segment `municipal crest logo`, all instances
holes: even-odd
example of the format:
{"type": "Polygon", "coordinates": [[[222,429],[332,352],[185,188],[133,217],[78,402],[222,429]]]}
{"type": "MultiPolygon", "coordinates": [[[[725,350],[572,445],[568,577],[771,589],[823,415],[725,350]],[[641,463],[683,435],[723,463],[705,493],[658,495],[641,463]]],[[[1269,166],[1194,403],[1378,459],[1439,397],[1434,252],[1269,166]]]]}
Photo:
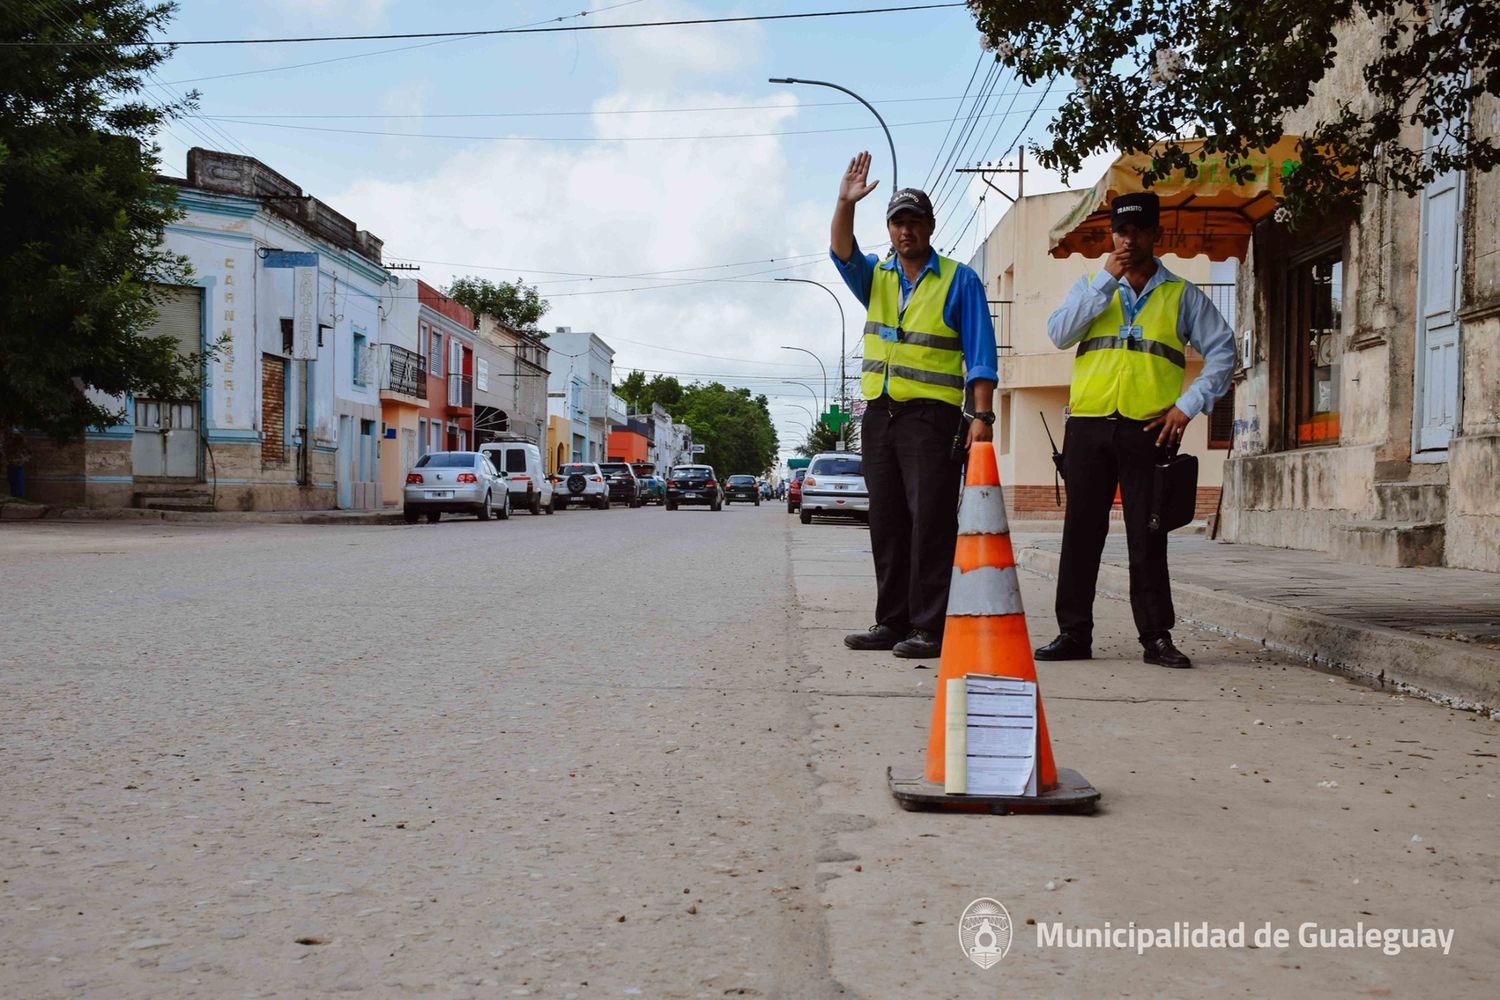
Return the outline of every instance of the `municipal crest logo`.
{"type": "Polygon", "coordinates": [[[960,942],[964,955],[982,969],[987,969],[996,964],[1007,954],[1013,940],[1013,927],[1009,913],[999,901],[991,898],[980,898],[971,902],[965,909],[960,919],[960,942]]]}

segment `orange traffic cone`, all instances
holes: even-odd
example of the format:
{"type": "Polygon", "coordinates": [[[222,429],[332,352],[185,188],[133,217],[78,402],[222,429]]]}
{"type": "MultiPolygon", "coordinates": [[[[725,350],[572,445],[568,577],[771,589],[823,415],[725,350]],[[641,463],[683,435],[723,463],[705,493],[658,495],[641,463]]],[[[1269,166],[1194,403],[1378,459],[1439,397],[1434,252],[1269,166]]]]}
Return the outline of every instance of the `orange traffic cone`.
{"type": "Polygon", "coordinates": [[[1091,811],[1100,794],[1074,772],[1064,770],[1061,781],[1054,761],[1039,689],[1037,695],[1036,796],[944,795],[947,681],[975,673],[1037,683],[1037,678],[993,446],[982,441],[971,448],[962,503],[959,512],[959,531],[923,782],[891,777],[891,789],[904,808],[974,809],[1001,812],[1038,808],[1044,810],[1091,811]]]}

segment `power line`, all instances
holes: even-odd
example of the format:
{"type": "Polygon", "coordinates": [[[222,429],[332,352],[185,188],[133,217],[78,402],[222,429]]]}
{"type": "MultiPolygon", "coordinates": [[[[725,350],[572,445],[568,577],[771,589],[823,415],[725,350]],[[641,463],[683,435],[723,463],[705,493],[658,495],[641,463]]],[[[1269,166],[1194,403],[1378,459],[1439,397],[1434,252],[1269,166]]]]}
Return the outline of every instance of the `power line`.
{"type": "Polygon", "coordinates": [[[187,39],[120,43],[102,39],[66,42],[24,41],[0,42],[0,46],[50,47],[113,46],[121,45],[155,47],[285,44],[320,42],[465,38],[687,26],[804,20],[808,19],[931,10],[966,6],[961,2],[945,2],[881,8],[708,18],[679,19],[662,21],[537,27],[519,27],[462,31],[225,39],[187,39]]]}
{"type": "MultiPolygon", "coordinates": [[[[418,133],[370,129],[355,129],[305,125],[228,116],[192,115],[195,120],[277,129],[347,135],[469,141],[526,142],[578,142],[597,143],[630,142],[697,141],[861,132],[875,130],[880,126],[866,124],[832,128],[797,129],[755,132],[628,136],[537,136],[418,133]]],[[[921,127],[947,123],[949,119],[932,119],[907,122],[889,123],[890,128],[921,127]]],[[[970,132],[974,122],[1021,112],[981,114],[972,118],[969,124],[970,132]]]]}
{"type": "MultiPolygon", "coordinates": [[[[461,38],[448,38],[407,46],[401,46],[288,65],[204,76],[168,82],[174,85],[180,85],[254,75],[261,75],[288,71],[430,47],[462,40],[461,38]]],[[[593,11],[586,11],[513,26],[520,28],[573,19],[633,5],[644,0],[627,0],[619,3],[593,11]]]]}
{"type": "Polygon", "coordinates": [[[952,128],[961,113],[965,102],[971,89],[979,67],[983,63],[984,52],[982,49],[966,85],[964,94],[961,98],[943,138],[940,142],[934,154],[933,161],[924,179],[922,190],[926,191],[930,187],[935,169],[939,158],[952,132],[952,128]]]}
{"type": "MultiPolygon", "coordinates": [[[[262,114],[234,113],[234,117],[253,120],[340,120],[383,119],[480,119],[574,117],[607,117],[629,115],[704,113],[718,113],[730,111],[763,111],[834,107],[860,108],[859,103],[851,101],[816,101],[810,102],[668,108],[608,109],[508,112],[431,113],[318,113],[262,114]]],[[[870,102],[879,105],[956,101],[967,102],[968,93],[960,96],[939,96],[885,99],[870,102]]],[[[1012,92],[1006,91],[998,96],[1008,96],[1012,92]]],[[[178,84],[197,81],[174,81],[178,84]]],[[[1025,92],[1025,87],[1015,93],[1025,92]]]]}

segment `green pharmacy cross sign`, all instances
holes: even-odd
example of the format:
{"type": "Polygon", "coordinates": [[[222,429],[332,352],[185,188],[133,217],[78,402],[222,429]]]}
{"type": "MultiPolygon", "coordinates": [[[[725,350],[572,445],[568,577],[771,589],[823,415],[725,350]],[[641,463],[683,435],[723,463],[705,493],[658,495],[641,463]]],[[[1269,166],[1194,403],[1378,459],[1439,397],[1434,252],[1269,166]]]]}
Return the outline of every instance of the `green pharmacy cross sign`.
{"type": "Polygon", "coordinates": [[[827,413],[823,415],[822,422],[831,430],[836,433],[841,433],[843,427],[850,422],[851,416],[841,411],[839,404],[831,404],[827,413]]]}

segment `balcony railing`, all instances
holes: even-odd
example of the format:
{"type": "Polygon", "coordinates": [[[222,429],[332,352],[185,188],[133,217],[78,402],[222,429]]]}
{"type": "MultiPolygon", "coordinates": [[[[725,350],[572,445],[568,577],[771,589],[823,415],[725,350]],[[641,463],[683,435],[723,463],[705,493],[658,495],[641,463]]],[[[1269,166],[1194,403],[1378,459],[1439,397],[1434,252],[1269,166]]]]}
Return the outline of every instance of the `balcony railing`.
{"type": "Polygon", "coordinates": [[[459,374],[449,374],[448,379],[448,408],[453,409],[471,409],[473,405],[473,382],[470,376],[459,374]]]}
{"type": "Polygon", "coordinates": [[[427,398],[426,358],[413,352],[395,345],[380,345],[385,358],[381,368],[380,390],[399,393],[423,400],[427,398]]]}
{"type": "Polygon", "coordinates": [[[1007,355],[1013,353],[1012,328],[1011,320],[1013,305],[1013,300],[989,300],[991,316],[995,330],[998,354],[1007,355]]]}

